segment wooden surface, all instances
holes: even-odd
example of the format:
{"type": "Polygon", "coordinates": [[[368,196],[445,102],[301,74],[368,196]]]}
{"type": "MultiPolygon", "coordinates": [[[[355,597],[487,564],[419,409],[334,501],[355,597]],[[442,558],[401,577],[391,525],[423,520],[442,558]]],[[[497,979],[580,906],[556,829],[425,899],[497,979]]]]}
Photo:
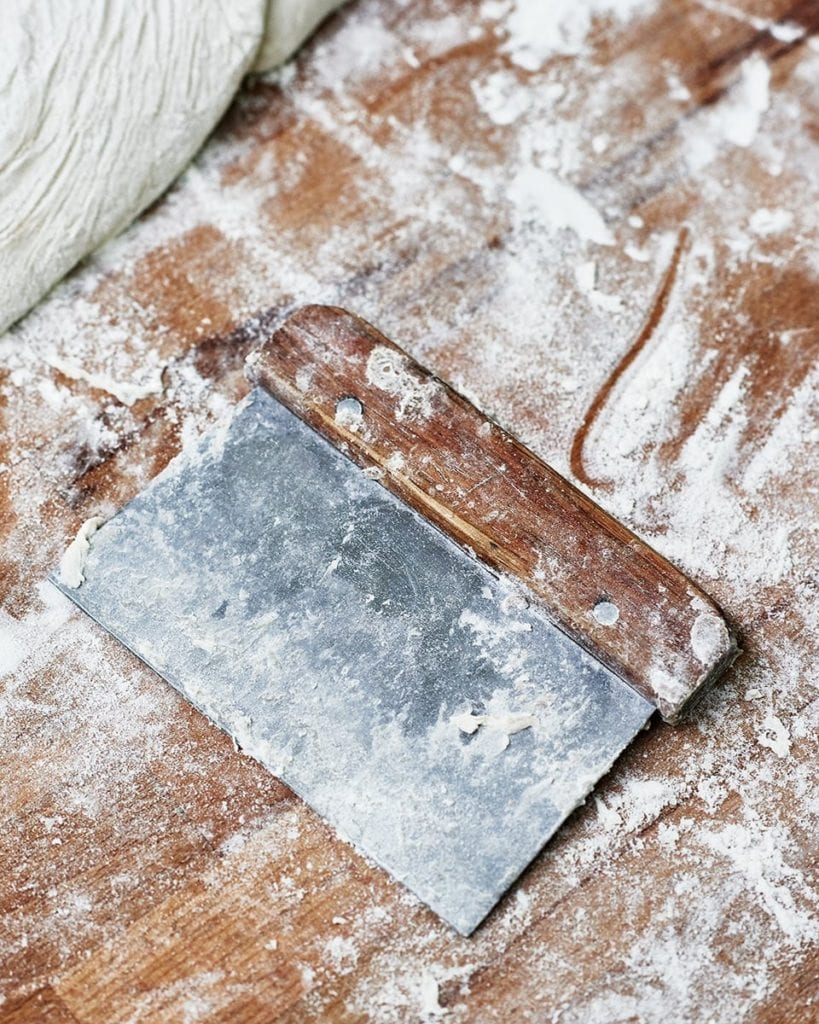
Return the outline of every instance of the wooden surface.
{"type": "Polygon", "coordinates": [[[87,263],[0,343],[0,641],[2,728],[1,1018],[2,1022],[311,1021],[799,1022],[818,1019],[817,765],[819,262],[819,4],[806,0],[561,3],[562,23],[533,34],[524,17],[537,3],[357,0],[331,22],[280,80],[250,82],[191,171],[128,232],[87,263]],[[341,841],[281,785],[41,581],[83,519],[115,510],[244,392],[243,359],[291,309],[308,301],[345,305],[367,318],[572,480],[712,594],[739,628],[747,653],[684,726],[655,725],[639,739],[474,937],[463,940],[341,841]]]}
{"type": "Polygon", "coordinates": [[[666,721],[675,721],[697,693],[734,661],[737,643],[716,604],[692,582],[505,431],[365,321],[339,308],[310,306],[296,312],[250,357],[250,376],[400,498],[492,568],[522,581],[546,608],[552,620],[657,707],[666,721]],[[599,621],[594,610],[601,604],[616,608],[616,621],[599,621]],[[359,402],[354,416],[339,414],[339,402],[359,402]]]}

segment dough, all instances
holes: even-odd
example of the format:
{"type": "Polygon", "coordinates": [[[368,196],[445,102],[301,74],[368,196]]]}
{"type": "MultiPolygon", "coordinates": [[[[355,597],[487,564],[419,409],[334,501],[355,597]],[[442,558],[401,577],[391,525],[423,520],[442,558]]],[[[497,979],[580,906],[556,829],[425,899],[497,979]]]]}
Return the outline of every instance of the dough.
{"type": "Polygon", "coordinates": [[[247,71],[266,69],[286,58],[339,0],[198,0],[197,4],[173,0],[5,0],[0,38],[0,333],[22,315],[83,257],[127,225],[181,173],[221,116],[247,71]]]}
{"type": "Polygon", "coordinates": [[[277,66],[287,59],[328,15],[333,10],[338,7],[343,0],[269,0],[264,37],[253,66],[253,71],[265,71],[277,66]]]}
{"type": "Polygon", "coordinates": [[[69,545],[63,555],[59,567],[59,580],[64,586],[74,589],[79,588],[85,580],[84,572],[86,560],[91,546],[90,539],[105,521],[101,516],[93,516],[84,522],[75,537],[69,545]]]}

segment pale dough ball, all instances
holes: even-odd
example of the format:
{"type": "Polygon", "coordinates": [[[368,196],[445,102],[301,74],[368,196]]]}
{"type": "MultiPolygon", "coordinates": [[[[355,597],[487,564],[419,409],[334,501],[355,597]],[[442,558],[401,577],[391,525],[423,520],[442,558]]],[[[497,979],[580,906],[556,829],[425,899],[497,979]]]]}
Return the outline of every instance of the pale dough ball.
{"type": "Polygon", "coordinates": [[[182,171],[217,122],[249,70],[271,67],[287,57],[339,0],[199,0],[194,4],[173,0],[5,0],[0,38],[0,332],[26,312],[84,256],[129,224],[182,171]]]}

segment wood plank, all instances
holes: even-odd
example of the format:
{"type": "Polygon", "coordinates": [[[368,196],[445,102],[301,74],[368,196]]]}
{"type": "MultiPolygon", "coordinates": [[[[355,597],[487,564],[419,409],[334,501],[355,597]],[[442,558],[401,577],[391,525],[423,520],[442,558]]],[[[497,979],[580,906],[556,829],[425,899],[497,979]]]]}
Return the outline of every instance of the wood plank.
{"type": "Polygon", "coordinates": [[[9,1014],[53,1005],[79,1021],[172,1019],[417,1020],[436,997],[453,1021],[520,1019],[759,1022],[811,1020],[816,973],[815,778],[817,608],[815,498],[819,483],[815,394],[819,385],[816,264],[819,133],[815,4],[795,0],[679,1],[577,9],[564,33],[525,36],[510,5],[429,0],[397,5],[358,0],[330,22],[283,79],[250,82],[190,175],[110,248],[88,262],[0,344],[0,662],[17,665],[2,681],[2,994],[9,1014]],[[741,630],[748,652],[685,725],[646,732],[472,940],[460,940],[323,827],[309,811],[91,625],[56,603],[39,584],[84,517],[117,509],[244,392],[242,361],[298,304],[340,304],[366,317],[710,592],[741,630]],[[597,212],[613,243],[603,246],[559,225],[538,191],[558,179],[597,212]],[[54,353],[99,378],[146,386],[132,406],[49,365],[54,353]]]}
{"type": "Polygon", "coordinates": [[[4,1005],[0,1010],[0,1020],[5,1024],[77,1024],[76,1020],[69,1012],[65,1005],[51,988],[47,986],[38,990],[17,1005],[4,1005]]]}
{"type": "Polygon", "coordinates": [[[283,820],[256,832],[196,881],[155,908],[129,930],[123,941],[109,944],[63,979],[59,993],[80,1021],[130,1021],[136,1004],[141,1021],[183,1020],[186,1012],[199,1013],[203,1019],[260,1022],[287,1016],[291,1008],[307,1006],[318,974],[325,985],[351,966],[349,931],[354,920],[369,915],[373,942],[390,927],[391,914],[380,912],[383,897],[388,905],[394,901],[383,873],[364,864],[347,848],[331,841],[331,832],[312,815],[292,812],[283,820]]]}

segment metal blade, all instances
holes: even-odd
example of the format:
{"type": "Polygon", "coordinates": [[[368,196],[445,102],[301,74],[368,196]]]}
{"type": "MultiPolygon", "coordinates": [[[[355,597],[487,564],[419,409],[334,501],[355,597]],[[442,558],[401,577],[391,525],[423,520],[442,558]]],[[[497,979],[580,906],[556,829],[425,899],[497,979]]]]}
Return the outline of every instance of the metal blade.
{"type": "Polygon", "coordinates": [[[461,933],[471,932],[648,719],[655,709],[548,622],[513,583],[496,576],[379,485],[259,388],[224,423],[178,457],[148,488],[95,534],[81,589],[61,589],[285,782],[350,840],[396,876],[461,933]]]}

